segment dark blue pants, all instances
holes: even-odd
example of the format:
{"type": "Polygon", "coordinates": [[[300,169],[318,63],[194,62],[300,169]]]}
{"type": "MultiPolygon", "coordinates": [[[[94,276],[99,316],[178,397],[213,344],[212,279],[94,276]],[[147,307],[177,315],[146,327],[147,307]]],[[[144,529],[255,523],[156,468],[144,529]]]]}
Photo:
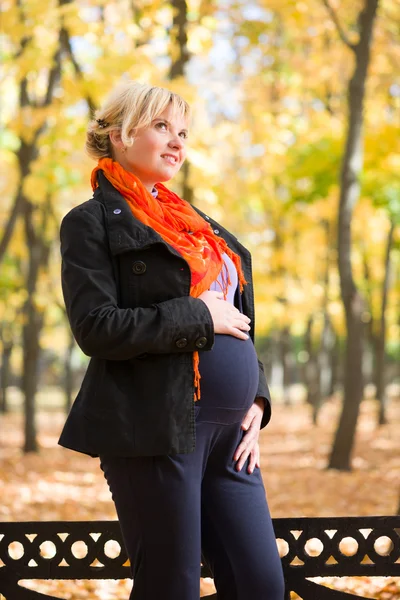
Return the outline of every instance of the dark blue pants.
{"type": "Polygon", "coordinates": [[[197,408],[196,427],[196,450],[191,454],[130,458],[101,457],[101,465],[112,494],[132,568],[134,584],[130,600],[199,600],[200,558],[211,567],[219,600],[284,600],[284,586],[282,569],[260,470],[256,468],[252,474],[247,473],[248,460],[240,472],[236,471],[233,456],[243,434],[241,423],[246,411],[205,406],[197,408]]]}

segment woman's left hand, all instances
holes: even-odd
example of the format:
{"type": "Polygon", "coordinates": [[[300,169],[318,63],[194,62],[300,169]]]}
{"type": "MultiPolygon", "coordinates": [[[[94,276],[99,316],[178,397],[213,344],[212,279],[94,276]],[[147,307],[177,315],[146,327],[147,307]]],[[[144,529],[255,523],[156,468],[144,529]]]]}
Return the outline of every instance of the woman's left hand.
{"type": "Polygon", "coordinates": [[[236,470],[240,471],[250,455],[249,465],[247,470],[250,475],[256,467],[260,468],[260,454],[258,441],[260,429],[265,403],[263,398],[256,398],[246,415],[241,426],[246,432],[243,437],[235,452],[233,459],[237,461],[236,470]]]}

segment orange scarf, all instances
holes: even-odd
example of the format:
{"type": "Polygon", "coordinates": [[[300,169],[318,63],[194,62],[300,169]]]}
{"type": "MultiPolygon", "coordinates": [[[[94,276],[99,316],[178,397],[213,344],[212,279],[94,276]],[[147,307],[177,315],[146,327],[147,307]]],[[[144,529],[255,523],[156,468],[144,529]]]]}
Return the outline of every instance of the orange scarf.
{"type": "MultiPolygon", "coordinates": [[[[190,296],[197,297],[210,288],[211,284],[216,280],[224,265],[222,254],[226,253],[232,260],[237,270],[240,289],[241,293],[246,282],[242,269],[240,257],[231,250],[223,239],[214,234],[212,227],[197,213],[191,205],[160,183],[155,184],[159,194],[155,197],[147,190],[139,179],[132,173],[127,171],[117,162],[110,158],[102,158],[92,172],[91,181],[93,191],[97,186],[97,172],[101,169],[109,181],[121,194],[127,202],[134,217],[146,225],[151,227],[169,244],[178,251],[189,264],[191,272],[191,281],[190,296]]],[[[195,401],[200,398],[199,356],[197,350],[193,355],[195,378],[195,401]]],[[[229,273],[226,268],[223,278],[223,291],[225,299],[230,282],[229,273]]]]}

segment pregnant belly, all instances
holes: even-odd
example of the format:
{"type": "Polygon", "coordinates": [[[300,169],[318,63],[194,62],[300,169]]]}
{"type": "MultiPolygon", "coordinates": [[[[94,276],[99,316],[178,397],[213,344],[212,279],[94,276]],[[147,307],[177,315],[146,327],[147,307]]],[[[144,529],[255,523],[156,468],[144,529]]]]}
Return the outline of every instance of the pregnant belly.
{"type": "Polygon", "coordinates": [[[254,346],[250,338],[246,340],[241,340],[233,336],[228,335],[216,334],[213,350],[200,353],[200,360],[199,367],[201,378],[200,384],[201,390],[201,398],[195,405],[237,409],[248,408],[254,401],[258,386],[259,371],[257,357],[254,346]]]}

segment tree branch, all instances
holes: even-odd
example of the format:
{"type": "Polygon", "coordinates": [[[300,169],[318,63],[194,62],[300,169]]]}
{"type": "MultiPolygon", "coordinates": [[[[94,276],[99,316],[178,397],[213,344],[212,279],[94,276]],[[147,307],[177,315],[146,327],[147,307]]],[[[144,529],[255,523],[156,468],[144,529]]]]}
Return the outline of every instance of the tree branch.
{"type": "Polygon", "coordinates": [[[336,13],[330,4],[329,0],[322,0],[323,3],[330,15],[335,25],[340,38],[352,51],[355,51],[356,47],[353,43],[351,43],[349,39],[347,34],[341,25],[341,24],[336,13]]]}
{"type": "Polygon", "coordinates": [[[2,237],[0,241],[0,264],[4,257],[9,243],[12,237],[13,232],[15,224],[20,213],[22,209],[23,201],[22,190],[20,189],[17,194],[15,198],[13,206],[10,212],[8,220],[6,225],[4,228],[4,232],[2,237]]]}
{"type": "MultiPolygon", "coordinates": [[[[83,73],[81,68],[74,54],[70,41],[70,35],[67,29],[63,26],[60,31],[60,41],[63,48],[69,57],[74,68],[75,72],[79,79],[83,79],[83,73]]],[[[90,111],[93,115],[95,111],[96,107],[94,102],[90,95],[86,95],[86,100],[90,111]]]]}
{"type": "Polygon", "coordinates": [[[53,65],[49,73],[47,88],[44,100],[42,106],[50,106],[53,100],[54,90],[57,83],[59,82],[61,74],[61,50],[59,45],[53,57],[53,65]]]}

